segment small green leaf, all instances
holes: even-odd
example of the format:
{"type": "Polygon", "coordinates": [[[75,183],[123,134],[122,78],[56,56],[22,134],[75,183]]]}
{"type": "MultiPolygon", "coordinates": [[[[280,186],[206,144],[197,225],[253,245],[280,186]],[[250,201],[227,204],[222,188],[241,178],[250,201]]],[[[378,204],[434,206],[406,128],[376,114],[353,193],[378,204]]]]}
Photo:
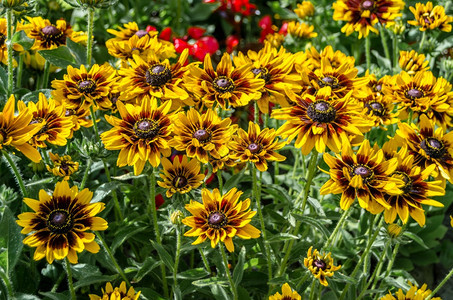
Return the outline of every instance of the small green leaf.
{"type": "Polygon", "coordinates": [[[70,50],[65,46],[59,46],[61,47],[55,49],[49,50],[42,50],[37,52],[42,55],[47,61],[56,66],[62,68],[67,68],[68,64],[74,67],[79,67],[76,63],[75,57],[72,55],[70,50]]]}
{"type": "Polygon", "coordinates": [[[79,280],[87,276],[87,274],[90,274],[90,276],[95,276],[102,275],[98,268],[94,265],[85,264],[81,263],[77,263],[79,264],[73,265],[71,267],[72,271],[75,279],[79,280]]]}
{"type": "Polygon", "coordinates": [[[143,227],[139,227],[132,230],[132,228],[130,227],[126,227],[117,232],[112,244],[111,248],[113,252],[127,239],[128,239],[138,233],[146,229],[146,227],[142,226],[143,227]]]}
{"type": "Polygon", "coordinates": [[[4,68],[0,66],[0,93],[6,96],[7,94],[7,88],[8,76],[7,72],[4,68]]]}
{"type": "Polygon", "coordinates": [[[229,285],[228,281],[225,279],[220,279],[217,277],[212,277],[210,278],[193,281],[192,284],[199,287],[202,287],[214,285],[218,285],[226,287],[229,285]]]}
{"type": "Polygon", "coordinates": [[[145,276],[155,268],[161,264],[161,262],[157,261],[153,258],[151,257],[147,257],[144,262],[142,266],[139,269],[133,280],[134,282],[138,282],[142,280],[145,276]]]}
{"type": "Polygon", "coordinates": [[[411,239],[417,243],[425,249],[429,249],[429,248],[419,236],[414,233],[407,231],[406,231],[402,234],[405,236],[406,236],[411,239]]]}
{"type": "Polygon", "coordinates": [[[97,283],[101,283],[114,281],[118,276],[119,275],[109,275],[111,276],[105,275],[96,275],[94,276],[88,276],[81,279],[74,284],[74,289],[76,289],[76,290],[82,287],[90,285],[97,283]]]}
{"type": "Polygon", "coordinates": [[[234,269],[233,274],[233,280],[236,286],[238,286],[242,279],[244,270],[244,265],[246,252],[245,247],[242,247],[239,254],[239,258],[237,263],[234,269]]]}
{"type": "Polygon", "coordinates": [[[330,234],[329,232],[323,223],[321,222],[322,218],[318,217],[319,218],[315,218],[307,215],[293,214],[295,213],[291,214],[297,219],[301,221],[302,222],[317,228],[326,238],[328,238],[330,234]]]}
{"type": "Polygon", "coordinates": [[[107,182],[102,184],[97,188],[96,189],[93,198],[91,201],[93,203],[99,202],[101,201],[121,184],[118,182],[107,182]]]}
{"type": "Polygon", "coordinates": [[[191,269],[177,274],[177,278],[179,279],[194,280],[202,278],[211,274],[203,268],[194,268],[196,269],[191,269]]]}
{"type": "Polygon", "coordinates": [[[1,265],[9,276],[13,271],[16,264],[21,254],[23,246],[22,239],[23,241],[23,235],[19,232],[21,231],[20,227],[16,224],[16,220],[8,207],[6,207],[4,211],[0,225],[0,232],[2,233],[0,236],[0,248],[3,252],[0,253],[0,267],[1,265]]]}
{"type": "Polygon", "coordinates": [[[160,245],[155,241],[151,240],[150,241],[152,245],[156,250],[158,252],[159,256],[166,266],[173,272],[174,264],[174,262],[171,255],[160,245]]]}
{"type": "Polygon", "coordinates": [[[77,63],[81,65],[84,64],[86,64],[87,60],[87,58],[86,47],[85,47],[82,45],[73,41],[69,38],[67,38],[66,43],[66,45],[71,52],[75,57],[77,63]]]}
{"type": "Polygon", "coordinates": [[[69,292],[65,293],[61,293],[47,292],[40,292],[40,294],[52,300],[66,300],[70,298],[69,292]]]}
{"type": "Polygon", "coordinates": [[[15,33],[12,38],[12,42],[20,45],[25,49],[23,50],[28,50],[33,46],[34,42],[34,40],[28,37],[24,31],[22,30],[20,31],[15,33]]]}
{"type": "Polygon", "coordinates": [[[51,89],[39,89],[41,90],[31,91],[22,96],[21,99],[23,101],[26,103],[30,102],[37,102],[39,99],[39,94],[42,93],[47,97],[45,98],[50,98],[51,96],[51,89]]]}

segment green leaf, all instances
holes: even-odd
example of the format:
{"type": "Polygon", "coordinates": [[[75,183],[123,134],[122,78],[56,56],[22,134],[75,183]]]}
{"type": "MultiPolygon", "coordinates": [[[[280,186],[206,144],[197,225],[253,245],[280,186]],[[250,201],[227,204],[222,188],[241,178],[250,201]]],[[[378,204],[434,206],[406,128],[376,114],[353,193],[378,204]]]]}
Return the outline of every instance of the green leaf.
{"type": "Polygon", "coordinates": [[[66,300],[70,298],[69,292],[65,293],[61,293],[47,292],[40,292],[40,294],[52,300],[66,300]]]}
{"type": "Polygon", "coordinates": [[[7,94],[7,90],[8,76],[7,72],[4,68],[0,66],[0,93],[6,96],[7,94]]]}
{"type": "Polygon", "coordinates": [[[93,203],[99,202],[101,201],[121,184],[118,182],[107,182],[102,184],[97,188],[96,189],[94,195],[91,201],[93,203]]]}
{"type": "Polygon", "coordinates": [[[23,235],[19,232],[21,231],[20,226],[16,224],[16,220],[8,207],[5,208],[0,225],[0,248],[3,252],[0,253],[0,267],[1,265],[9,276],[13,271],[16,264],[21,254],[23,246],[22,239],[23,241],[23,235]]]}
{"type": "Polygon", "coordinates": [[[225,191],[227,191],[234,187],[237,187],[239,183],[242,179],[244,176],[245,168],[238,173],[230,177],[225,183],[223,189],[225,191]]]}
{"type": "Polygon", "coordinates": [[[102,275],[98,268],[94,265],[79,263],[71,266],[74,278],[78,280],[83,278],[87,276],[88,274],[91,276],[95,276],[102,275]]]}
{"type": "Polygon", "coordinates": [[[76,290],[82,287],[90,285],[97,283],[101,283],[114,281],[118,276],[119,275],[109,275],[111,276],[105,275],[96,275],[94,276],[88,276],[81,279],[74,284],[74,289],[76,289],[76,290]]]}
{"type": "Polygon", "coordinates": [[[174,262],[171,255],[160,245],[155,241],[151,240],[150,241],[152,245],[156,250],[157,251],[159,256],[164,263],[170,270],[172,272],[173,272],[174,264],[174,262]]]}
{"type": "Polygon", "coordinates": [[[224,287],[218,284],[210,285],[211,291],[215,297],[213,298],[218,299],[230,300],[232,299],[231,295],[228,294],[224,288],[224,287]]]}
{"type": "Polygon", "coordinates": [[[190,11],[191,21],[203,21],[207,19],[220,5],[220,4],[221,3],[217,2],[216,3],[208,4],[204,3],[200,3],[194,6],[190,11]]]}
{"type": "Polygon", "coordinates": [[[40,298],[34,295],[29,294],[25,294],[21,293],[20,294],[16,294],[14,299],[17,300],[41,300],[40,298]]]}
{"type": "Polygon", "coordinates": [[[330,235],[329,231],[327,229],[323,223],[321,222],[322,218],[316,218],[306,215],[302,215],[293,213],[292,215],[297,219],[301,221],[302,222],[317,228],[327,239],[330,235]]]}
{"type": "Polygon", "coordinates": [[[74,67],[79,67],[76,63],[75,58],[71,53],[71,51],[65,46],[59,46],[61,47],[55,49],[49,50],[42,50],[37,52],[42,55],[47,61],[56,66],[62,68],[67,68],[68,64],[74,67]]]}
{"type": "Polygon", "coordinates": [[[177,278],[179,279],[194,280],[207,276],[211,274],[203,268],[196,268],[194,269],[190,269],[183,272],[177,274],[177,278]]]}
{"type": "Polygon", "coordinates": [[[153,258],[151,257],[147,257],[144,262],[135,276],[133,281],[135,282],[139,282],[140,281],[150,272],[155,268],[161,264],[161,262],[157,261],[153,258]]]}
{"type": "Polygon", "coordinates": [[[33,46],[34,42],[34,40],[28,37],[24,31],[22,30],[20,31],[15,33],[12,38],[12,42],[20,45],[25,49],[23,50],[28,50],[33,46]]]}
{"type": "Polygon", "coordinates": [[[192,284],[199,287],[202,287],[214,285],[218,285],[226,287],[229,285],[228,281],[225,279],[220,279],[217,277],[212,277],[210,278],[193,281],[192,284]]]}
{"type": "Polygon", "coordinates": [[[121,181],[126,181],[139,178],[147,177],[147,175],[145,174],[135,175],[132,173],[128,173],[123,175],[117,176],[113,176],[110,178],[121,181]]]}
{"type": "Polygon", "coordinates": [[[130,227],[125,227],[118,232],[117,232],[112,244],[111,248],[113,252],[127,239],[128,239],[138,233],[145,230],[147,228],[143,226],[142,227],[138,227],[133,230],[132,231],[130,227]]]}
{"type": "Polygon", "coordinates": [[[406,236],[411,239],[417,243],[425,249],[429,249],[429,248],[419,236],[414,233],[407,231],[406,231],[402,234],[405,236],[406,236]]]}
{"type": "Polygon", "coordinates": [[[37,102],[39,99],[39,94],[42,93],[47,97],[45,98],[50,98],[51,96],[51,89],[38,89],[40,90],[32,91],[31,91],[22,96],[21,99],[23,101],[26,103],[31,102],[37,102]]]}
{"type": "Polygon", "coordinates": [[[233,281],[237,287],[242,280],[242,279],[244,271],[244,265],[246,252],[245,247],[242,247],[239,254],[239,258],[237,263],[234,269],[233,274],[233,281]]]}
{"type": "Polygon", "coordinates": [[[66,43],[66,45],[71,52],[75,57],[76,61],[79,65],[86,64],[87,60],[87,58],[86,47],[85,47],[82,45],[73,41],[69,38],[67,38],[66,43]]]}

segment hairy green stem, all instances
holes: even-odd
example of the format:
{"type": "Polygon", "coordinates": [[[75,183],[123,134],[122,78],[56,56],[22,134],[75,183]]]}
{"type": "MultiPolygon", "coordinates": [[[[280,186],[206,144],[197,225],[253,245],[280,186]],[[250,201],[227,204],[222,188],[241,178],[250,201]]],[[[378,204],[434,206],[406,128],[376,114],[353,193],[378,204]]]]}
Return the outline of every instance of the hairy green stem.
{"type": "Polygon", "coordinates": [[[179,225],[176,225],[176,250],[174,267],[173,274],[174,286],[174,290],[175,292],[178,286],[177,278],[179,261],[180,260],[181,240],[181,235],[179,225]]]}
{"type": "Polygon", "coordinates": [[[123,270],[119,265],[114,256],[111,250],[99,232],[95,232],[95,233],[97,237],[100,241],[102,245],[106,251],[112,263],[120,275],[129,286],[131,285],[125,274],[123,270]]]}
{"type": "Polygon", "coordinates": [[[88,158],[87,161],[87,165],[86,163],[84,175],[82,181],[80,185],[80,189],[82,190],[85,186],[87,179],[88,179],[89,171],[91,168],[92,162],[91,158],[88,158]]]}
{"type": "Polygon", "coordinates": [[[0,271],[0,276],[2,279],[7,289],[8,297],[8,299],[15,299],[13,287],[8,274],[7,274],[1,270],[0,271]]]}
{"type": "Polygon", "coordinates": [[[209,273],[211,274],[211,270],[207,259],[206,256],[201,248],[199,247],[198,249],[202,259],[204,266],[209,273]]]}
{"type": "Polygon", "coordinates": [[[389,62],[391,62],[391,58],[389,49],[387,41],[386,32],[385,32],[386,30],[384,26],[380,26],[380,32],[381,40],[383,47],[385,55],[389,62]]]}
{"type": "Polygon", "coordinates": [[[228,267],[228,262],[227,257],[225,252],[224,247],[222,243],[219,243],[219,247],[221,251],[223,262],[225,270],[230,286],[231,290],[233,294],[233,298],[234,300],[238,300],[237,288],[233,280],[228,267]]]}
{"type": "Polygon", "coordinates": [[[325,248],[329,247],[333,240],[334,240],[337,233],[342,226],[348,215],[349,215],[350,209],[348,209],[343,212],[334,230],[325,243],[323,247],[324,248],[325,248]]]}
{"type": "Polygon", "coordinates": [[[57,290],[59,286],[63,280],[66,274],[65,272],[61,272],[60,276],[57,279],[51,290],[51,293],[55,293],[57,290]]]}
{"type": "Polygon", "coordinates": [[[13,16],[13,12],[12,8],[7,8],[6,11],[7,41],[6,39],[7,53],[7,57],[8,79],[7,86],[8,98],[11,95],[14,88],[13,59],[13,49],[12,36],[13,16]]]}
{"type": "Polygon", "coordinates": [[[312,281],[312,284],[311,285],[309,299],[312,300],[313,300],[315,295],[315,291],[316,283],[318,279],[314,278],[312,281]]]}
{"type": "Polygon", "coordinates": [[[99,138],[99,133],[96,120],[96,116],[93,107],[93,105],[90,105],[90,112],[93,123],[93,127],[95,136],[95,141],[98,142],[99,142],[100,136],[99,138]]]}
{"type": "Polygon", "coordinates": [[[22,86],[22,78],[24,63],[24,58],[25,54],[24,53],[20,53],[19,56],[19,60],[17,69],[16,82],[16,86],[17,88],[21,88],[22,86]]]}
{"type": "Polygon", "coordinates": [[[67,257],[65,257],[65,268],[67,275],[68,285],[70,290],[71,298],[72,300],[76,300],[76,295],[73,283],[72,273],[71,268],[69,261],[67,257]]]}
{"type": "Polygon", "coordinates": [[[22,193],[23,197],[27,197],[28,195],[27,191],[24,184],[23,179],[18,169],[10,156],[6,150],[2,149],[1,151],[3,155],[8,162],[10,166],[13,171],[17,182],[19,186],[22,193]]]}
{"type": "Polygon", "coordinates": [[[448,274],[445,277],[442,281],[431,293],[426,299],[427,300],[431,299],[443,286],[449,280],[453,274],[453,267],[448,274]]]}
{"type": "Polygon", "coordinates": [[[299,290],[300,289],[302,285],[306,280],[309,276],[309,273],[306,273],[297,284],[296,286],[296,290],[299,290]]]}
{"type": "Polygon", "coordinates": [[[419,46],[418,51],[420,54],[423,49],[424,43],[426,39],[426,31],[423,31],[421,40],[419,46]]]}
{"type": "Polygon", "coordinates": [[[50,74],[50,62],[46,60],[45,62],[43,74],[43,80],[42,80],[40,88],[43,89],[48,87],[48,83],[50,74]]]}
{"type": "Polygon", "coordinates": [[[365,51],[366,59],[366,64],[367,70],[370,70],[371,64],[371,49],[370,51],[371,46],[370,35],[368,35],[365,39],[365,43],[366,53],[365,51]]]}
{"type": "Polygon", "coordinates": [[[219,171],[218,169],[216,173],[217,175],[218,181],[218,185],[220,193],[223,194],[223,182],[222,171],[220,168],[219,171]]]}
{"type": "MultiPolygon", "coordinates": [[[[117,190],[113,190],[111,191],[114,202],[115,213],[116,221],[122,222],[123,218],[123,216],[116,191],[117,190]]],[[[104,167],[105,174],[107,178],[108,182],[112,182],[112,181],[109,168],[105,159],[104,157],[102,160],[104,167]]]]}
{"type": "Polygon", "coordinates": [[[87,67],[88,71],[91,67],[92,55],[93,46],[93,42],[94,36],[93,38],[94,20],[94,12],[95,12],[94,8],[90,7],[88,8],[87,19],[87,67]]]}
{"type": "Polygon", "coordinates": [[[399,66],[399,52],[398,41],[398,37],[396,33],[393,33],[392,39],[393,53],[393,73],[396,74],[399,66]]]}

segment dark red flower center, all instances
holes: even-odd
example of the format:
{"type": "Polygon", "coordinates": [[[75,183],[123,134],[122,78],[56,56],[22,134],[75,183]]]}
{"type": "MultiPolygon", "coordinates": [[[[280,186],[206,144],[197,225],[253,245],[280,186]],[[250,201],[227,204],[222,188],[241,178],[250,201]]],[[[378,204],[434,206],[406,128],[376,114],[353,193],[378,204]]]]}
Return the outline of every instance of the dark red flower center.
{"type": "Polygon", "coordinates": [[[91,93],[95,91],[96,90],[96,86],[95,82],[90,79],[88,80],[83,80],[78,82],[78,88],[79,92],[84,93],[91,93]]]}
{"type": "Polygon", "coordinates": [[[407,173],[399,171],[395,171],[392,175],[392,177],[394,177],[400,179],[404,182],[404,186],[400,188],[404,193],[410,193],[412,190],[412,180],[407,173]]]}
{"type": "Polygon", "coordinates": [[[262,67],[260,68],[254,68],[252,69],[252,73],[256,76],[261,79],[264,79],[267,84],[271,78],[268,70],[267,69],[267,68],[262,67]]]}
{"type": "Polygon", "coordinates": [[[362,8],[365,10],[371,10],[374,6],[374,1],[368,0],[366,0],[362,2],[362,8]]]}
{"type": "Polygon", "coordinates": [[[262,148],[261,145],[254,143],[250,143],[252,144],[248,145],[247,149],[253,154],[258,153],[261,149],[262,148]]]}
{"type": "Polygon", "coordinates": [[[362,177],[365,180],[369,178],[373,175],[373,171],[369,168],[367,166],[361,165],[356,165],[353,170],[353,174],[351,175],[358,175],[362,177]]]}
{"type": "Polygon", "coordinates": [[[373,113],[373,115],[382,117],[383,116],[385,112],[384,108],[382,104],[378,102],[369,102],[371,103],[366,103],[365,106],[366,107],[368,108],[368,112],[372,111],[373,113]]]}
{"type": "Polygon", "coordinates": [[[321,270],[325,270],[327,266],[325,262],[322,260],[315,259],[312,264],[313,267],[316,267],[321,270]]]}
{"type": "Polygon", "coordinates": [[[160,64],[155,64],[148,69],[145,74],[145,78],[147,83],[151,86],[158,87],[162,86],[171,81],[172,77],[172,75],[171,70],[164,65],[160,64]]]}
{"type": "Polygon", "coordinates": [[[429,137],[425,139],[420,143],[420,147],[432,158],[438,159],[442,157],[446,152],[446,148],[444,146],[443,142],[438,140],[438,139],[429,137]]]}
{"type": "Polygon", "coordinates": [[[6,38],[6,36],[4,34],[0,33],[0,46],[5,44],[6,38]]]}
{"type": "Polygon", "coordinates": [[[65,116],[71,116],[76,114],[76,111],[73,109],[66,109],[65,114],[65,116]]]}
{"type": "Polygon", "coordinates": [[[50,213],[47,219],[47,226],[50,231],[57,234],[64,234],[68,232],[72,229],[73,225],[73,221],[71,216],[68,212],[68,211],[61,209],[56,209],[50,213]]]}
{"type": "Polygon", "coordinates": [[[43,28],[42,29],[41,31],[44,35],[49,36],[57,36],[62,32],[59,29],[52,25],[48,25],[43,28]]]}
{"type": "Polygon", "coordinates": [[[377,84],[375,87],[375,91],[378,92],[380,92],[382,89],[382,85],[381,84],[377,84]]]}
{"type": "Polygon", "coordinates": [[[134,130],[137,136],[142,139],[151,139],[155,138],[158,134],[159,133],[159,129],[158,122],[148,119],[141,119],[134,124],[134,130]]]}
{"type": "Polygon", "coordinates": [[[36,134],[37,135],[41,134],[46,132],[48,128],[47,124],[44,120],[44,119],[40,117],[35,117],[37,118],[33,118],[29,124],[31,125],[32,124],[45,123],[42,127],[36,134]]]}
{"type": "Polygon", "coordinates": [[[193,138],[197,139],[199,142],[204,143],[210,141],[211,137],[211,135],[207,130],[203,129],[200,129],[194,132],[196,133],[193,134],[193,138]]]}
{"type": "Polygon", "coordinates": [[[412,99],[416,98],[420,98],[424,96],[424,94],[421,90],[414,88],[407,91],[407,96],[412,99]]]}
{"type": "Polygon", "coordinates": [[[220,228],[224,227],[227,223],[227,218],[223,212],[216,211],[209,214],[208,219],[208,223],[211,227],[216,228],[220,228]]]}
{"type": "Polygon", "coordinates": [[[134,34],[140,38],[147,35],[149,33],[145,30],[139,30],[134,34]]]}
{"type": "Polygon", "coordinates": [[[60,167],[59,166],[60,170],[61,170],[66,174],[68,173],[70,165],[65,162],[61,162],[60,167]]]}
{"type": "Polygon", "coordinates": [[[182,188],[187,185],[188,181],[185,177],[181,176],[175,176],[172,181],[172,185],[177,188],[182,188]]]}
{"type": "Polygon", "coordinates": [[[218,76],[213,82],[213,86],[216,91],[220,93],[230,92],[234,90],[236,88],[232,79],[225,76],[218,76]]]}
{"type": "Polygon", "coordinates": [[[320,100],[322,101],[317,101],[313,103],[311,103],[307,109],[307,115],[315,122],[325,123],[329,123],[335,120],[336,114],[336,110],[332,105],[327,102],[320,100]]]}

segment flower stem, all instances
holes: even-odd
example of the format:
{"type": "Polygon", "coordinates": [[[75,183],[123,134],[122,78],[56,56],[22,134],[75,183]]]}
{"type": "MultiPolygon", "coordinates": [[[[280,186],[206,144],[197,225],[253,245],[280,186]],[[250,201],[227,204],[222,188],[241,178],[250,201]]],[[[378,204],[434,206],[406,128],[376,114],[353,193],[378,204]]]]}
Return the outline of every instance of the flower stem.
{"type": "Polygon", "coordinates": [[[418,51],[420,54],[423,48],[424,43],[426,39],[426,31],[423,31],[421,40],[419,46],[418,51]]]}
{"type": "Polygon", "coordinates": [[[431,293],[426,299],[427,300],[431,299],[443,286],[449,280],[453,274],[453,267],[450,271],[442,281],[431,293]]]}
{"type": "Polygon", "coordinates": [[[371,49],[370,40],[370,35],[368,35],[365,40],[366,54],[365,52],[366,58],[366,66],[368,70],[370,70],[371,62],[371,52],[370,47],[371,49]]]}
{"type": "Polygon", "coordinates": [[[76,300],[76,295],[73,283],[72,273],[69,261],[67,257],[65,257],[65,269],[67,274],[68,284],[70,290],[71,298],[72,300],[76,300]]]}
{"type": "Polygon", "coordinates": [[[87,68],[90,69],[91,65],[92,57],[93,39],[94,19],[94,8],[90,7],[88,8],[87,21],[87,68]]]}
{"type": "MultiPolygon", "coordinates": [[[[397,243],[393,251],[392,256],[387,266],[386,273],[385,271],[384,276],[381,277],[383,278],[387,278],[389,275],[391,271],[395,260],[398,252],[399,251],[400,243],[397,243]]],[[[377,283],[376,278],[371,289],[374,290],[375,287],[377,283]]],[[[378,289],[380,289],[383,283],[383,281],[381,281],[381,282],[378,289]]],[[[377,295],[376,298],[374,299],[377,299],[377,295]]]]}
{"type": "Polygon", "coordinates": [[[93,123],[93,127],[95,135],[95,141],[98,142],[99,142],[99,133],[96,120],[96,116],[93,107],[93,105],[90,105],[90,112],[93,123]]]}
{"type": "MultiPolygon", "coordinates": [[[[378,226],[379,227],[374,230],[374,234],[369,238],[368,243],[366,248],[362,254],[356,266],[350,276],[352,278],[354,278],[359,270],[364,260],[366,260],[373,244],[377,237],[379,233],[379,230],[382,225],[384,219],[382,217],[381,220],[378,226]]],[[[340,297],[340,300],[346,299],[345,298],[351,284],[350,281],[345,287],[340,297]]],[[[377,216],[378,215],[374,215],[373,221],[377,216]]],[[[371,222],[372,225],[375,222],[371,222]]],[[[371,229],[370,232],[372,232],[371,229]]]]}
{"type": "Polygon", "coordinates": [[[209,273],[211,273],[211,270],[207,259],[206,256],[201,248],[200,247],[198,248],[203,262],[204,266],[208,272],[209,273]]]}
{"type": "Polygon", "coordinates": [[[43,89],[47,87],[48,85],[49,78],[50,72],[50,62],[49,62],[46,60],[45,62],[43,76],[43,80],[42,80],[40,88],[43,89]]]}
{"type": "MultiPolygon", "coordinates": [[[[114,201],[115,213],[116,221],[120,221],[120,223],[123,219],[123,217],[119,203],[118,197],[116,191],[117,190],[112,190],[112,197],[114,201]]],[[[108,182],[112,182],[109,168],[106,161],[104,157],[102,160],[104,167],[105,174],[107,178],[108,182]]]]}
{"type": "Polygon", "coordinates": [[[393,45],[393,71],[394,75],[396,73],[398,69],[399,53],[398,41],[398,37],[396,33],[393,33],[392,39],[393,45]]]}
{"type": "Polygon", "coordinates": [[[384,31],[386,31],[385,27],[381,26],[380,25],[380,30],[381,40],[384,50],[385,56],[389,61],[390,62],[391,62],[391,58],[389,49],[387,41],[386,32],[384,31]]]}
{"type": "Polygon", "coordinates": [[[15,299],[14,296],[14,291],[12,285],[12,284],[8,275],[2,270],[0,270],[0,276],[4,283],[7,289],[8,299],[15,299]]]}
{"type": "Polygon", "coordinates": [[[233,295],[233,299],[236,300],[238,300],[238,296],[236,286],[231,276],[228,266],[228,262],[227,257],[225,252],[224,247],[222,243],[219,243],[219,248],[220,248],[223,260],[223,262],[226,274],[228,278],[233,295]]]}
{"type": "Polygon", "coordinates": [[[21,88],[22,86],[22,77],[24,62],[24,54],[22,53],[20,54],[19,55],[19,60],[17,70],[16,82],[16,86],[17,88],[21,88]]]}
{"type": "Polygon", "coordinates": [[[82,181],[80,185],[80,189],[82,190],[85,186],[86,182],[88,178],[90,167],[91,169],[92,162],[91,158],[88,158],[87,161],[87,165],[86,163],[84,175],[82,181]]]}
{"type": "Polygon", "coordinates": [[[350,209],[348,209],[343,212],[334,230],[325,243],[323,247],[324,248],[325,248],[329,247],[333,240],[334,240],[337,233],[342,226],[348,215],[349,215],[350,209]]]}
{"type": "Polygon", "coordinates": [[[100,240],[102,245],[106,251],[112,263],[115,267],[120,275],[129,286],[131,285],[124,272],[122,268],[121,268],[113,255],[112,251],[111,250],[99,232],[96,232],[96,235],[99,240],[100,240]]]}
{"type": "MultiPolygon", "coordinates": [[[[162,245],[162,241],[160,231],[158,225],[158,219],[155,199],[156,195],[155,186],[156,188],[155,168],[153,167],[150,174],[149,178],[150,198],[150,202],[148,206],[148,214],[152,216],[152,220],[157,242],[160,245],[162,245]]],[[[168,298],[169,293],[168,288],[166,274],[166,269],[164,264],[161,264],[162,283],[165,297],[168,298]]]]}
{"type": "Polygon", "coordinates": [[[267,243],[267,235],[265,227],[264,219],[261,207],[261,203],[260,196],[259,187],[258,185],[262,182],[258,182],[257,176],[256,173],[257,172],[256,167],[253,163],[250,163],[252,175],[253,185],[253,196],[255,200],[256,203],[259,216],[260,223],[263,240],[265,254],[266,256],[268,271],[268,276],[270,281],[273,277],[272,276],[272,264],[271,255],[270,251],[269,246],[267,243]]]}
{"type": "Polygon", "coordinates": [[[310,290],[310,294],[309,299],[312,300],[314,299],[315,293],[315,289],[317,280],[315,277],[312,281],[312,282],[310,290]]]}
{"type": "Polygon", "coordinates": [[[7,38],[6,42],[7,48],[7,56],[8,78],[8,83],[7,85],[8,99],[10,95],[11,95],[14,88],[14,84],[13,63],[13,48],[12,37],[13,15],[13,11],[11,8],[7,8],[6,12],[7,30],[7,38]]]}
{"type": "Polygon", "coordinates": [[[217,174],[218,181],[218,185],[220,193],[221,194],[223,194],[223,182],[222,171],[220,169],[216,172],[217,174]]]}
{"type": "Polygon", "coordinates": [[[181,235],[179,225],[176,225],[176,251],[174,267],[173,273],[174,287],[174,294],[178,287],[177,278],[177,277],[179,261],[180,257],[181,243],[181,235]]]}
{"type": "Polygon", "coordinates": [[[23,179],[18,169],[10,156],[7,151],[3,150],[2,151],[3,155],[8,162],[10,166],[13,171],[17,182],[19,186],[22,193],[23,197],[27,197],[28,195],[27,191],[24,184],[23,179]]]}
{"type": "Polygon", "coordinates": [[[296,286],[296,290],[299,290],[303,283],[305,282],[309,275],[307,272],[297,284],[296,286]]]}

